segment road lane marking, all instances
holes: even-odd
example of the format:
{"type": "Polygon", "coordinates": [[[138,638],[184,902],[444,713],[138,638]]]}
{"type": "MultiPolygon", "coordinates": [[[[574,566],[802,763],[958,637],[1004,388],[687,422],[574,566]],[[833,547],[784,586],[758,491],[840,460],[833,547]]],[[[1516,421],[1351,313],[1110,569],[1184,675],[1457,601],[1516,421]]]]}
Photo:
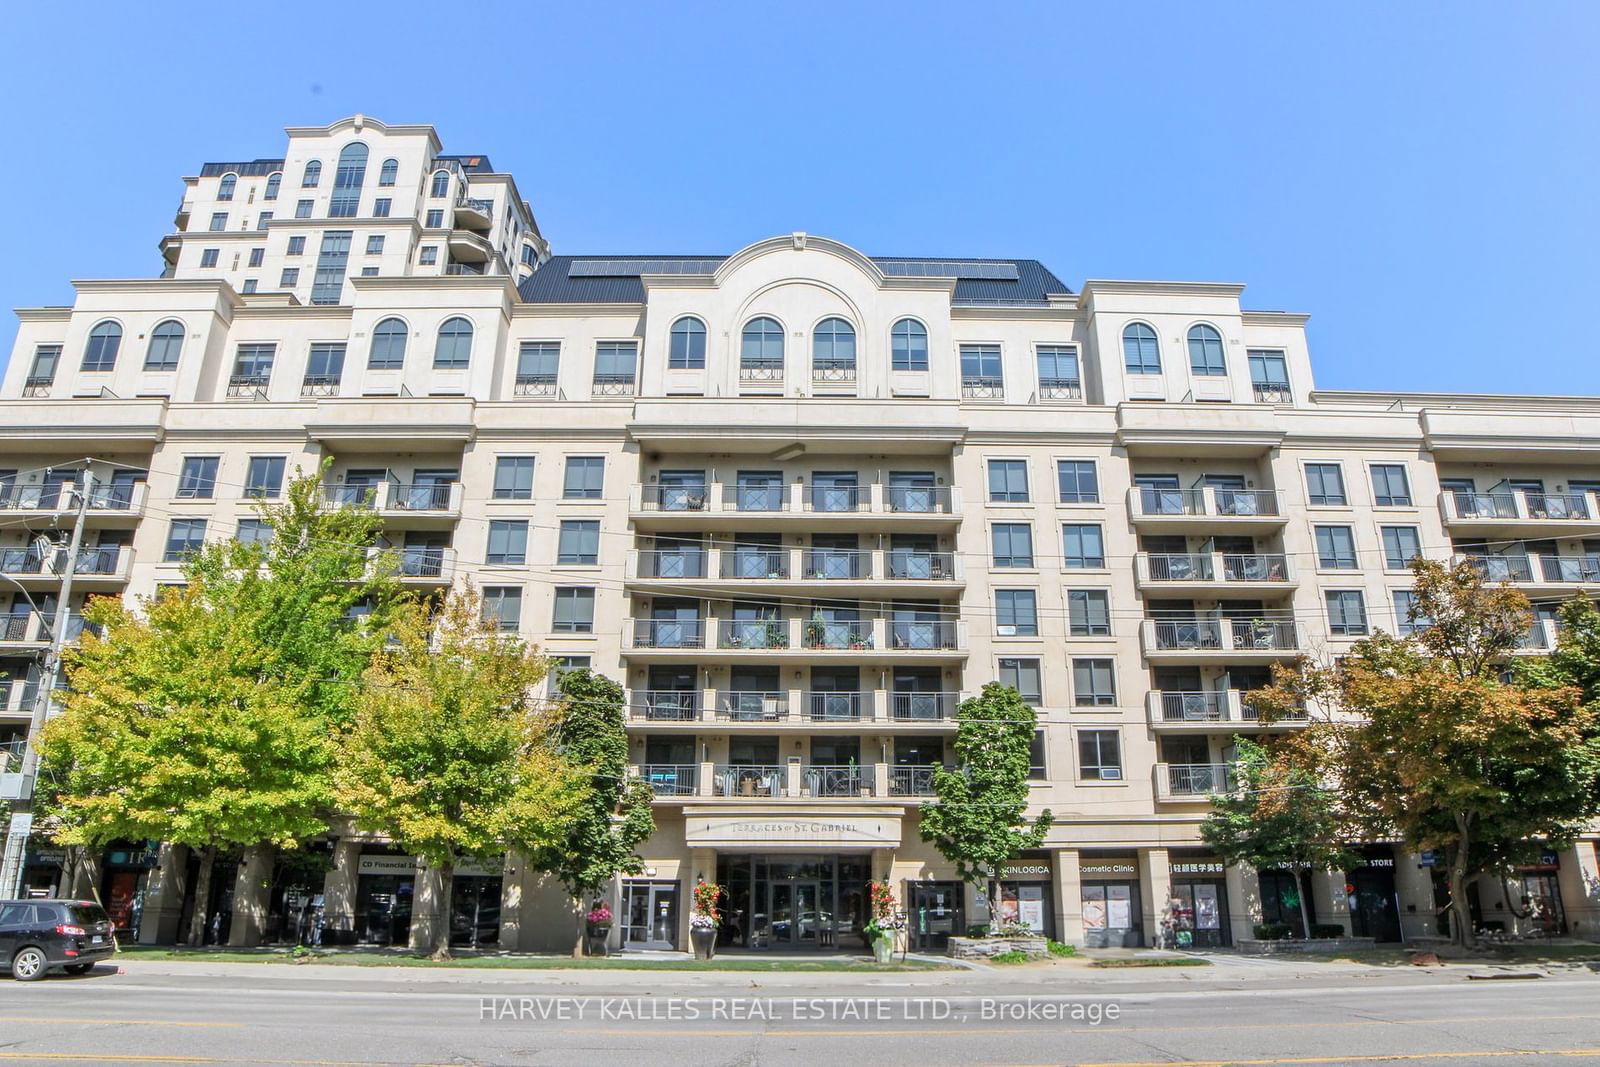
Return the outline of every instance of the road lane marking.
{"type": "Polygon", "coordinates": [[[1600,1048],[1582,1049],[1556,1049],[1445,1051],[1354,1056],[1247,1058],[1208,1060],[1114,1061],[1080,1062],[1073,1067],[1216,1067],[1274,1067],[1278,1065],[1300,1065],[1374,1063],[1475,1058],[1514,1058],[1548,1056],[1561,1057],[1600,1057],[1600,1048]]]}
{"type": "Polygon", "coordinates": [[[238,1028],[247,1024],[232,1022],[210,1021],[187,1021],[152,1019],[124,1019],[100,1018],[0,1016],[0,1023],[29,1024],[42,1024],[140,1026],[154,1026],[204,1028],[238,1028]]]}

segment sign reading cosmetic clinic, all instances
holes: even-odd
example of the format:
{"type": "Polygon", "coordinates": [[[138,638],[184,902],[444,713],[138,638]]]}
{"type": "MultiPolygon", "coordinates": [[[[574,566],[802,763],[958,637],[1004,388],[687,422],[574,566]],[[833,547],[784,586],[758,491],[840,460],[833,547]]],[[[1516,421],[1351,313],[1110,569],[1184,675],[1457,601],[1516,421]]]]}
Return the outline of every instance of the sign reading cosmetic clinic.
{"type": "Polygon", "coordinates": [[[871,815],[783,813],[779,814],[741,817],[722,815],[688,815],[685,821],[685,841],[689,846],[728,849],[748,847],[780,847],[784,845],[894,847],[901,843],[901,818],[871,815]]]}

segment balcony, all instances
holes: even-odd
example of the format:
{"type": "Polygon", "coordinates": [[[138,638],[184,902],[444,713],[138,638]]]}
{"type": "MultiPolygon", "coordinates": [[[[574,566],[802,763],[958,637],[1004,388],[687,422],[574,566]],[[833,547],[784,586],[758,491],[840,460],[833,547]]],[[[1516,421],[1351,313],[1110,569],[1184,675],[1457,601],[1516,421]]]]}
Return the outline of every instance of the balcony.
{"type": "Polygon", "coordinates": [[[514,382],[513,392],[515,397],[535,399],[554,399],[557,395],[557,375],[532,374],[530,375],[518,375],[514,382]]]}
{"type": "Polygon", "coordinates": [[[794,528],[794,516],[804,513],[808,525],[856,531],[905,529],[923,527],[948,528],[960,522],[962,503],[960,491],[952,487],[886,485],[877,483],[855,486],[787,484],[742,485],[714,481],[695,485],[635,484],[630,495],[630,516],[640,528],[692,530],[719,529],[766,530],[794,528]]]}
{"type": "Polygon", "coordinates": [[[316,375],[308,374],[302,379],[301,394],[302,398],[335,397],[339,395],[341,384],[341,377],[332,375],[316,375]]]}
{"type": "Polygon", "coordinates": [[[494,256],[494,249],[489,240],[484,236],[466,229],[451,229],[446,239],[449,258],[452,265],[472,264],[481,267],[491,261],[494,256]]]}
{"type": "Polygon", "coordinates": [[[36,612],[0,615],[0,652],[8,653],[29,652],[48,644],[48,626],[36,612]]]}
{"type": "Polygon", "coordinates": [[[449,525],[460,517],[462,497],[462,486],[460,482],[414,484],[384,483],[374,502],[380,514],[387,519],[403,520],[404,525],[412,527],[449,525]]]}
{"type": "MultiPolygon", "coordinates": [[[[68,560],[67,550],[60,549],[41,554],[32,546],[24,548],[8,548],[0,551],[0,573],[15,579],[29,588],[52,587],[59,584],[67,568],[68,560]]],[[[73,568],[75,586],[93,588],[119,585],[127,581],[132,559],[132,549],[114,545],[80,548],[73,568]]]]}
{"type": "Polygon", "coordinates": [[[1239,689],[1222,690],[1174,691],[1151,690],[1147,695],[1147,712],[1150,726],[1158,732],[1234,732],[1242,730],[1282,730],[1303,726],[1309,719],[1304,712],[1268,723],[1261,722],[1256,711],[1248,702],[1248,695],[1239,689]]]}
{"type": "Polygon", "coordinates": [[[998,377],[963,377],[961,387],[963,399],[976,400],[1004,400],[1004,386],[1003,379],[998,377]]]}
{"type": "Polygon", "coordinates": [[[672,620],[634,619],[625,635],[625,646],[634,651],[649,651],[656,650],[671,651],[704,649],[708,619],[672,620]]]}
{"type": "Polygon", "coordinates": [[[654,722],[696,722],[700,720],[700,692],[696,690],[635,690],[629,696],[629,718],[635,721],[654,722]]]}
{"type": "Polygon", "coordinates": [[[857,366],[853,360],[820,359],[813,362],[812,371],[812,382],[818,386],[847,388],[852,390],[857,380],[857,366]]]}
{"type": "Polygon", "coordinates": [[[890,704],[892,719],[899,722],[928,723],[954,721],[962,694],[955,692],[892,692],[890,704]]]}
{"type": "Polygon", "coordinates": [[[924,661],[931,663],[957,663],[966,660],[968,643],[965,621],[876,618],[855,620],[834,620],[810,618],[737,619],[709,618],[674,620],[633,619],[625,628],[622,654],[630,659],[661,662],[706,662],[748,658],[865,663],[924,661]]]}
{"type": "Polygon", "coordinates": [[[1141,646],[1148,663],[1268,663],[1294,657],[1305,651],[1304,637],[1298,624],[1291,620],[1275,619],[1243,619],[1196,618],[1177,620],[1144,620],[1140,626],[1141,646]]]}
{"type": "Polygon", "coordinates": [[[892,765],[884,763],[844,764],[806,764],[796,759],[783,764],[639,764],[628,769],[653,789],[655,802],[680,804],[688,801],[741,803],[756,799],[769,800],[775,804],[828,802],[857,803],[874,798],[903,804],[934,796],[933,781],[936,765],[892,765]]]}
{"type": "Polygon", "coordinates": [[[1079,379],[1041,378],[1039,382],[1038,398],[1040,402],[1081,402],[1083,398],[1082,383],[1079,379]]]}
{"type": "Polygon", "coordinates": [[[1559,639],[1559,624],[1557,620],[1549,618],[1537,618],[1531,624],[1529,628],[1521,637],[1513,652],[1514,655],[1542,655],[1556,649],[1559,639]]]}
{"type": "Polygon", "coordinates": [[[889,795],[896,797],[931,797],[935,795],[933,784],[935,772],[940,768],[936,765],[896,765],[889,768],[889,795]]]}
{"type": "Polygon", "coordinates": [[[1249,592],[1261,595],[1287,595],[1298,585],[1289,557],[1279,554],[1161,554],[1139,553],[1135,558],[1136,582],[1139,589],[1152,592],[1230,595],[1249,592]]]}
{"type": "Polygon", "coordinates": [[[26,398],[45,398],[50,396],[54,382],[53,378],[41,377],[28,377],[24,382],[22,396],[26,398]]]}
{"type": "Polygon", "coordinates": [[[857,765],[812,765],[804,765],[801,771],[800,791],[802,796],[817,798],[857,798],[873,796],[874,775],[871,767],[864,767],[857,765]]]}
{"type": "Polygon", "coordinates": [[[1216,763],[1192,764],[1156,763],[1154,768],[1156,800],[1166,802],[1205,802],[1213,795],[1228,792],[1237,787],[1232,765],[1216,763]]]}
{"type": "Polygon", "coordinates": [[[464,197],[459,197],[454,206],[454,226],[464,229],[481,231],[489,229],[493,222],[493,200],[468,198],[464,197]]]}
{"type": "Polygon", "coordinates": [[[756,545],[707,548],[690,546],[630,551],[623,576],[629,584],[669,594],[684,592],[683,586],[692,583],[695,590],[744,590],[797,595],[830,595],[855,584],[882,596],[927,594],[932,591],[957,591],[965,585],[962,559],[950,553],[903,550],[872,551],[835,549],[770,548],[756,545]]]}
{"type": "Polygon", "coordinates": [[[656,797],[691,796],[696,794],[699,766],[695,764],[644,764],[639,767],[639,777],[649,786],[656,797]]]}
{"type": "MultiPolygon", "coordinates": [[[[407,546],[387,550],[387,555],[394,560],[392,574],[403,586],[449,586],[453,581],[456,557],[453,549],[440,546],[407,546]]],[[[384,556],[384,550],[372,549],[369,557],[375,562],[384,556]]]]}
{"type": "Polygon", "coordinates": [[[1127,491],[1129,517],[1139,529],[1165,530],[1200,533],[1266,533],[1283,527],[1286,522],[1281,494],[1274,490],[1238,490],[1203,487],[1187,489],[1154,489],[1135,487],[1127,491]]]}
{"type": "Polygon", "coordinates": [[[28,719],[32,714],[39,687],[37,682],[26,678],[0,679],[0,717],[15,719],[28,719]]]}
{"type": "Polygon", "coordinates": [[[712,776],[712,787],[713,795],[725,797],[782,797],[786,791],[785,768],[781,765],[715,765],[712,776]]]}
{"type": "Polygon", "coordinates": [[[771,723],[787,721],[791,715],[787,691],[754,691],[742,690],[726,692],[716,708],[717,719],[733,722],[748,722],[771,723]]]}
{"type": "Polygon", "coordinates": [[[1252,388],[1254,403],[1285,406],[1293,404],[1293,395],[1291,387],[1285,383],[1275,383],[1253,382],[1252,388]]]}
{"type": "Polygon", "coordinates": [[[1492,536],[1545,538],[1567,535],[1580,536],[1600,533],[1600,498],[1591,493],[1547,493],[1518,489],[1483,493],[1446,491],[1439,494],[1439,506],[1443,524],[1454,534],[1468,536],[1492,536]]]}
{"type": "Polygon", "coordinates": [[[636,380],[633,374],[625,374],[595,373],[592,382],[591,395],[597,397],[630,397],[636,394],[636,380]]]}
{"type": "Polygon", "coordinates": [[[698,732],[708,720],[721,724],[752,723],[789,732],[853,732],[869,725],[873,731],[902,732],[946,732],[954,728],[961,693],[904,693],[881,689],[812,691],[797,688],[785,691],[744,691],[709,689],[632,690],[627,700],[629,722],[639,729],[698,732]]]}
{"type": "Polygon", "coordinates": [[[253,401],[264,401],[268,399],[267,391],[270,383],[269,375],[234,375],[229,378],[226,389],[226,398],[253,401]]]}
{"type": "MultiPolygon", "coordinates": [[[[62,483],[52,482],[35,485],[14,485],[0,488],[0,513],[39,518],[53,517],[74,510],[78,504],[77,486],[70,482],[62,483]]],[[[86,515],[91,519],[108,517],[122,519],[139,517],[144,509],[148,487],[142,482],[98,484],[91,490],[86,515]]]]}
{"type": "Polygon", "coordinates": [[[741,387],[760,392],[782,391],[785,375],[782,363],[761,362],[743,363],[739,367],[738,376],[741,387]]]}
{"type": "Polygon", "coordinates": [[[32,777],[23,773],[26,759],[26,743],[21,741],[0,744],[0,801],[26,800],[32,796],[32,777]]]}
{"type": "Polygon", "coordinates": [[[1572,592],[1579,588],[1600,586],[1600,553],[1566,556],[1533,553],[1515,554],[1485,554],[1469,553],[1456,556],[1457,560],[1471,564],[1485,576],[1485,580],[1494,583],[1509,583],[1529,594],[1559,594],[1572,592]]]}

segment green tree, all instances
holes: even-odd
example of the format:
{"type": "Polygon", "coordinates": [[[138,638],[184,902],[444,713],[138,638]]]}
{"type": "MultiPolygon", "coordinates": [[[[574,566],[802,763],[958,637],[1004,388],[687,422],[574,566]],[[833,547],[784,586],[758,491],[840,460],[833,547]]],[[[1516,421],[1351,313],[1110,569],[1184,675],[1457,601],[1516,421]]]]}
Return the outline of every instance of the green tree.
{"type": "Polygon", "coordinates": [[[992,682],[985,685],[979,696],[963,701],[958,709],[959,722],[954,748],[958,763],[956,769],[936,769],[933,784],[936,800],[921,809],[919,833],[955,866],[960,877],[973,887],[986,886],[992,929],[999,927],[998,875],[1001,867],[1023,851],[1040,847],[1054,819],[1050,810],[1044,810],[1030,823],[1027,816],[1031,746],[1037,723],[1036,714],[1014,688],[992,682]]]}
{"type": "Polygon", "coordinates": [[[554,875],[572,897],[578,927],[573,956],[582,956],[585,947],[584,920],[588,899],[604,892],[618,874],[637,874],[643,865],[635,850],[654,832],[651,789],[642,781],[628,776],[628,739],[625,728],[624,693],[618,683],[583,668],[563,673],[558,680],[561,701],[553,731],[555,746],[568,763],[589,777],[589,787],[575,819],[570,822],[565,835],[531,858],[535,867],[554,875]]]}
{"type": "Polygon", "coordinates": [[[1540,688],[1574,687],[1581,692],[1584,704],[1600,703],[1600,607],[1589,597],[1580,595],[1563,604],[1558,613],[1559,627],[1557,645],[1548,656],[1521,657],[1513,665],[1514,676],[1524,684],[1540,688]]]}
{"type": "Polygon", "coordinates": [[[330,730],[349,718],[354,689],[402,593],[387,569],[370,565],[380,523],[371,511],[324,507],[320,475],[293,478],[281,503],[256,505],[270,538],[265,544],[227,540],[208,543],[183,564],[186,587],[162,592],[133,612],[114,599],[98,599],[84,610],[89,626],[79,648],[67,651],[65,711],[46,730],[41,746],[42,816],[61,844],[96,848],[120,838],[163,840],[197,849],[202,856],[189,941],[202,940],[214,860],[219,851],[294,848],[298,840],[324,831],[332,795],[330,730]],[[352,626],[349,616],[361,607],[370,613],[366,625],[352,626]]]}
{"type": "Polygon", "coordinates": [[[1469,945],[1474,939],[1466,892],[1468,881],[1481,874],[1503,874],[1529,859],[1544,843],[1567,844],[1597,812],[1600,742],[1595,741],[1596,708],[1584,704],[1576,686],[1531,686],[1501,681],[1502,665],[1527,631],[1530,616],[1526,599],[1509,585],[1491,586],[1469,562],[1452,568],[1420,560],[1413,562],[1416,632],[1401,638],[1381,632],[1356,644],[1336,667],[1305,665],[1256,698],[1270,707],[1285,701],[1319,700],[1344,712],[1309,728],[1301,738],[1337,776],[1350,822],[1346,836],[1371,840],[1397,836],[1410,850],[1439,850],[1448,865],[1454,940],[1469,945]]]}
{"type": "MultiPolygon", "coordinates": [[[[1238,756],[1234,771],[1237,789],[1212,797],[1213,808],[1201,826],[1201,836],[1227,863],[1245,863],[1259,870],[1286,869],[1294,872],[1298,886],[1302,872],[1340,869],[1357,861],[1344,842],[1346,819],[1336,792],[1325,787],[1323,770],[1307,758],[1316,754],[1303,746],[1281,745],[1270,748],[1243,737],[1234,739],[1238,756]]],[[[1302,886],[1298,895],[1304,931],[1309,937],[1313,920],[1302,886]]]]}
{"type": "Polygon", "coordinates": [[[420,604],[397,613],[391,643],[375,655],[362,681],[352,722],[341,733],[336,778],[339,802],[361,828],[383,833],[406,851],[423,859],[436,879],[437,911],[431,915],[434,957],[449,958],[449,911],[455,869],[464,860],[491,860],[511,848],[533,853],[565,837],[586,799],[587,785],[553,746],[552,718],[532,695],[547,671],[544,659],[514,636],[502,634],[482,619],[480,596],[469,586],[450,594],[436,619],[420,604]]]}

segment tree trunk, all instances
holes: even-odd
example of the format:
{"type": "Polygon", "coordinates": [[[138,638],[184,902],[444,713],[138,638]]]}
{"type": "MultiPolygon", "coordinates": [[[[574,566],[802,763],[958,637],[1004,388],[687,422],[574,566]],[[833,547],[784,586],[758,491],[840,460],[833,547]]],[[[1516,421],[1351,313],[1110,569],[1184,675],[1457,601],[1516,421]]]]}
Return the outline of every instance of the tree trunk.
{"type": "Polygon", "coordinates": [[[433,934],[434,943],[431,958],[437,961],[452,959],[450,941],[453,912],[453,894],[454,862],[437,868],[439,883],[437,889],[438,893],[437,914],[434,921],[433,934]]]}
{"type": "Polygon", "coordinates": [[[998,932],[1001,924],[1000,912],[999,888],[997,879],[991,877],[987,882],[988,894],[988,903],[990,915],[990,924],[989,931],[991,936],[998,932]]]}
{"type": "Polygon", "coordinates": [[[586,910],[582,894],[573,897],[577,929],[572,955],[573,959],[582,959],[586,954],[586,943],[587,931],[586,910]]]}
{"type": "Polygon", "coordinates": [[[1303,935],[1308,941],[1312,935],[1312,917],[1309,903],[1308,880],[1305,872],[1296,872],[1295,876],[1303,926],[1303,935]]]}
{"type": "MultiPolygon", "coordinates": [[[[1453,918],[1452,927],[1452,939],[1455,944],[1472,948],[1476,943],[1475,932],[1472,927],[1470,907],[1466,889],[1468,846],[1470,842],[1464,827],[1460,831],[1460,836],[1451,859],[1450,876],[1450,907],[1453,918]]],[[[1463,822],[1458,819],[1458,827],[1463,822]]]]}
{"type": "Polygon", "coordinates": [[[204,946],[208,918],[210,889],[216,850],[215,845],[208,845],[203,848],[196,879],[194,902],[188,935],[188,944],[196,946],[204,946]]]}

